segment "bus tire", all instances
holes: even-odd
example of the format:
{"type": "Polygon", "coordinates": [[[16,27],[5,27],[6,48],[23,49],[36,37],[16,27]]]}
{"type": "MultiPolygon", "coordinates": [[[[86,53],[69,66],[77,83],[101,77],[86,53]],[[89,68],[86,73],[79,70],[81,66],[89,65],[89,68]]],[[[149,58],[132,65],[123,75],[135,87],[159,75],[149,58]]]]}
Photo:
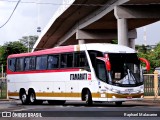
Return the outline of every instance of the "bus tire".
{"type": "Polygon", "coordinates": [[[28,97],[25,91],[26,90],[20,90],[20,94],[19,92],[20,96],[20,99],[23,105],[28,105],[29,103],[28,97]]]}
{"type": "Polygon", "coordinates": [[[84,96],[86,104],[86,105],[91,106],[93,104],[91,92],[88,90],[87,90],[84,96]]]}
{"type": "Polygon", "coordinates": [[[36,104],[36,96],[34,90],[29,90],[28,94],[29,104],[36,104]]]}
{"type": "Polygon", "coordinates": [[[116,107],[117,106],[121,106],[122,105],[122,101],[117,101],[119,102],[115,102],[116,107]]]}

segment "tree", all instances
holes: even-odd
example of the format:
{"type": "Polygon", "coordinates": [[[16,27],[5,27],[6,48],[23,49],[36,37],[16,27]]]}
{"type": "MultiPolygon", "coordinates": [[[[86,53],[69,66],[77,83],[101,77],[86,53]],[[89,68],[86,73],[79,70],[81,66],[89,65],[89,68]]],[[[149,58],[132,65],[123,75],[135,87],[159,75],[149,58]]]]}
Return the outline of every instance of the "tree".
{"type": "Polygon", "coordinates": [[[27,50],[26,46],[21,43],[22,42],[16,41],[14,42],[9,42],[5,43],[2,47],[1,45],[0,53],[1,51],[0,64],[3,64],[4,66],[4,70],[6,70],[7,58],[9,55],[14,54],[22,53],[27,52],[27,50]]]}
{"type": "Polygon", "coordinates": [[[29,45],[29,51],[31,51],[34,45],[38,38],[38,36],[25,36],[20,39],[19,40],[20,42],[28,48],[29,45]],[[28,45],[28,43],[29,43],[29,44],[28,45]]]}
{"type": "Polygon", "coordinates": [[[153,47],[147,46],[145,47],[144,45],[140,46],[136,46],[136,48],[138,52],[138,56],[141,57],[145,58],[150,62],[151,70],[150,72],[153,72],[156,67],[160,67],[160,42],[159,45],[158,43],[154,49],[151,48],[153,47]]]}
{"type": "Polygon", "coordinates": [[[118,44],[118,40],[116,39],[114,40],[112,40],[111,43],[114,44],[118,44]]]}

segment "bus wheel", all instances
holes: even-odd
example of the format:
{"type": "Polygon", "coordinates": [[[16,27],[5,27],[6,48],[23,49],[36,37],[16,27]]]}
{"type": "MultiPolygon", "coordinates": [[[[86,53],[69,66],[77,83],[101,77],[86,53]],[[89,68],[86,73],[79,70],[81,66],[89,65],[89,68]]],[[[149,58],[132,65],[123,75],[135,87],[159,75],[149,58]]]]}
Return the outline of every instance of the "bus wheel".
{"type": "Polygon", "coordinates": [[[29,103],[32,104],[36,104],[36,96],[34,91],[32,90],[33,91],[29,91],[28,98],[29,96],[29,103]]]}
{"type": "Polygon", "coordinates": [[[122,102],[120,101],[116,102],[115,103],[116,106],[121,106],[122,104],[122,102]]]}
{"type": "Polygon", "coordinates": [[[87,90],[84,97],[85,97],[85,101],[88,106],[89,104],[89,106],[93,104],[92,98],[91,94],[89,90],[87,90]]]}
{"type": "Polygon", "coordinates": [[[25,105],[29,104],[28,97],[25,91],[21,91],[20,94],[20,99],[23,105],[25,105]]]}

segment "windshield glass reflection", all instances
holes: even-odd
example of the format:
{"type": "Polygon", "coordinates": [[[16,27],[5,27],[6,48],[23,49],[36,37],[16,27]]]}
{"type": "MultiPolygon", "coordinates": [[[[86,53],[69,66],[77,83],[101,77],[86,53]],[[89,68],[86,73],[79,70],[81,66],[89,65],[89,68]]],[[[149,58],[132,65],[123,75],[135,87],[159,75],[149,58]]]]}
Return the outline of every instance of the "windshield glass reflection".
{"type": "Polygon", "coordinates": [[[112,81],[111,79],[113,85],[122,86],[137,86],[143,84],[142,78],[141,75],[140,66],[140,62],[136,54],[134,53],[126,54],[128,53],[123,54],[125,53],[109,53],[111,54],[107,54],[109,55],[109,59],[111,64],[111,72],[110,70],[111,77],[112,81]]]}

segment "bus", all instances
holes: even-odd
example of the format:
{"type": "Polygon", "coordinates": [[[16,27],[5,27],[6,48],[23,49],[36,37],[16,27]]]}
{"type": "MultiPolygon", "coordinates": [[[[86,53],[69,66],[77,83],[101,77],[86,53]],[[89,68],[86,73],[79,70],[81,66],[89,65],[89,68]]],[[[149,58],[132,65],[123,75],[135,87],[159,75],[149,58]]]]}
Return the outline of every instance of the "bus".
{"type": "Polygon", "coordinates": [[[91,105],[95,102],[106,102],[110,101],[115,103],[117,105],[122,105],[122,102],[132,100],[143,100],[144,94],[144,90],[143,71],[141,66],[141,62],[146,65],[146,70],[150,70],[150,65],[148,61],[143,58],[139,58],[135,50],[128,47],[113,44],[101,43],[94,43],[90,44],[86,44],[65,46],[56,47],[54,48],[27,53],[9,55],[7,61],[7,75],[8,93],[8,97],[12,99],[20,99],[23,104],[41,104],[45,101],[48,101],[49,104],[64,104],[67,100],[84,101],[87,105],[91,105]]]}

